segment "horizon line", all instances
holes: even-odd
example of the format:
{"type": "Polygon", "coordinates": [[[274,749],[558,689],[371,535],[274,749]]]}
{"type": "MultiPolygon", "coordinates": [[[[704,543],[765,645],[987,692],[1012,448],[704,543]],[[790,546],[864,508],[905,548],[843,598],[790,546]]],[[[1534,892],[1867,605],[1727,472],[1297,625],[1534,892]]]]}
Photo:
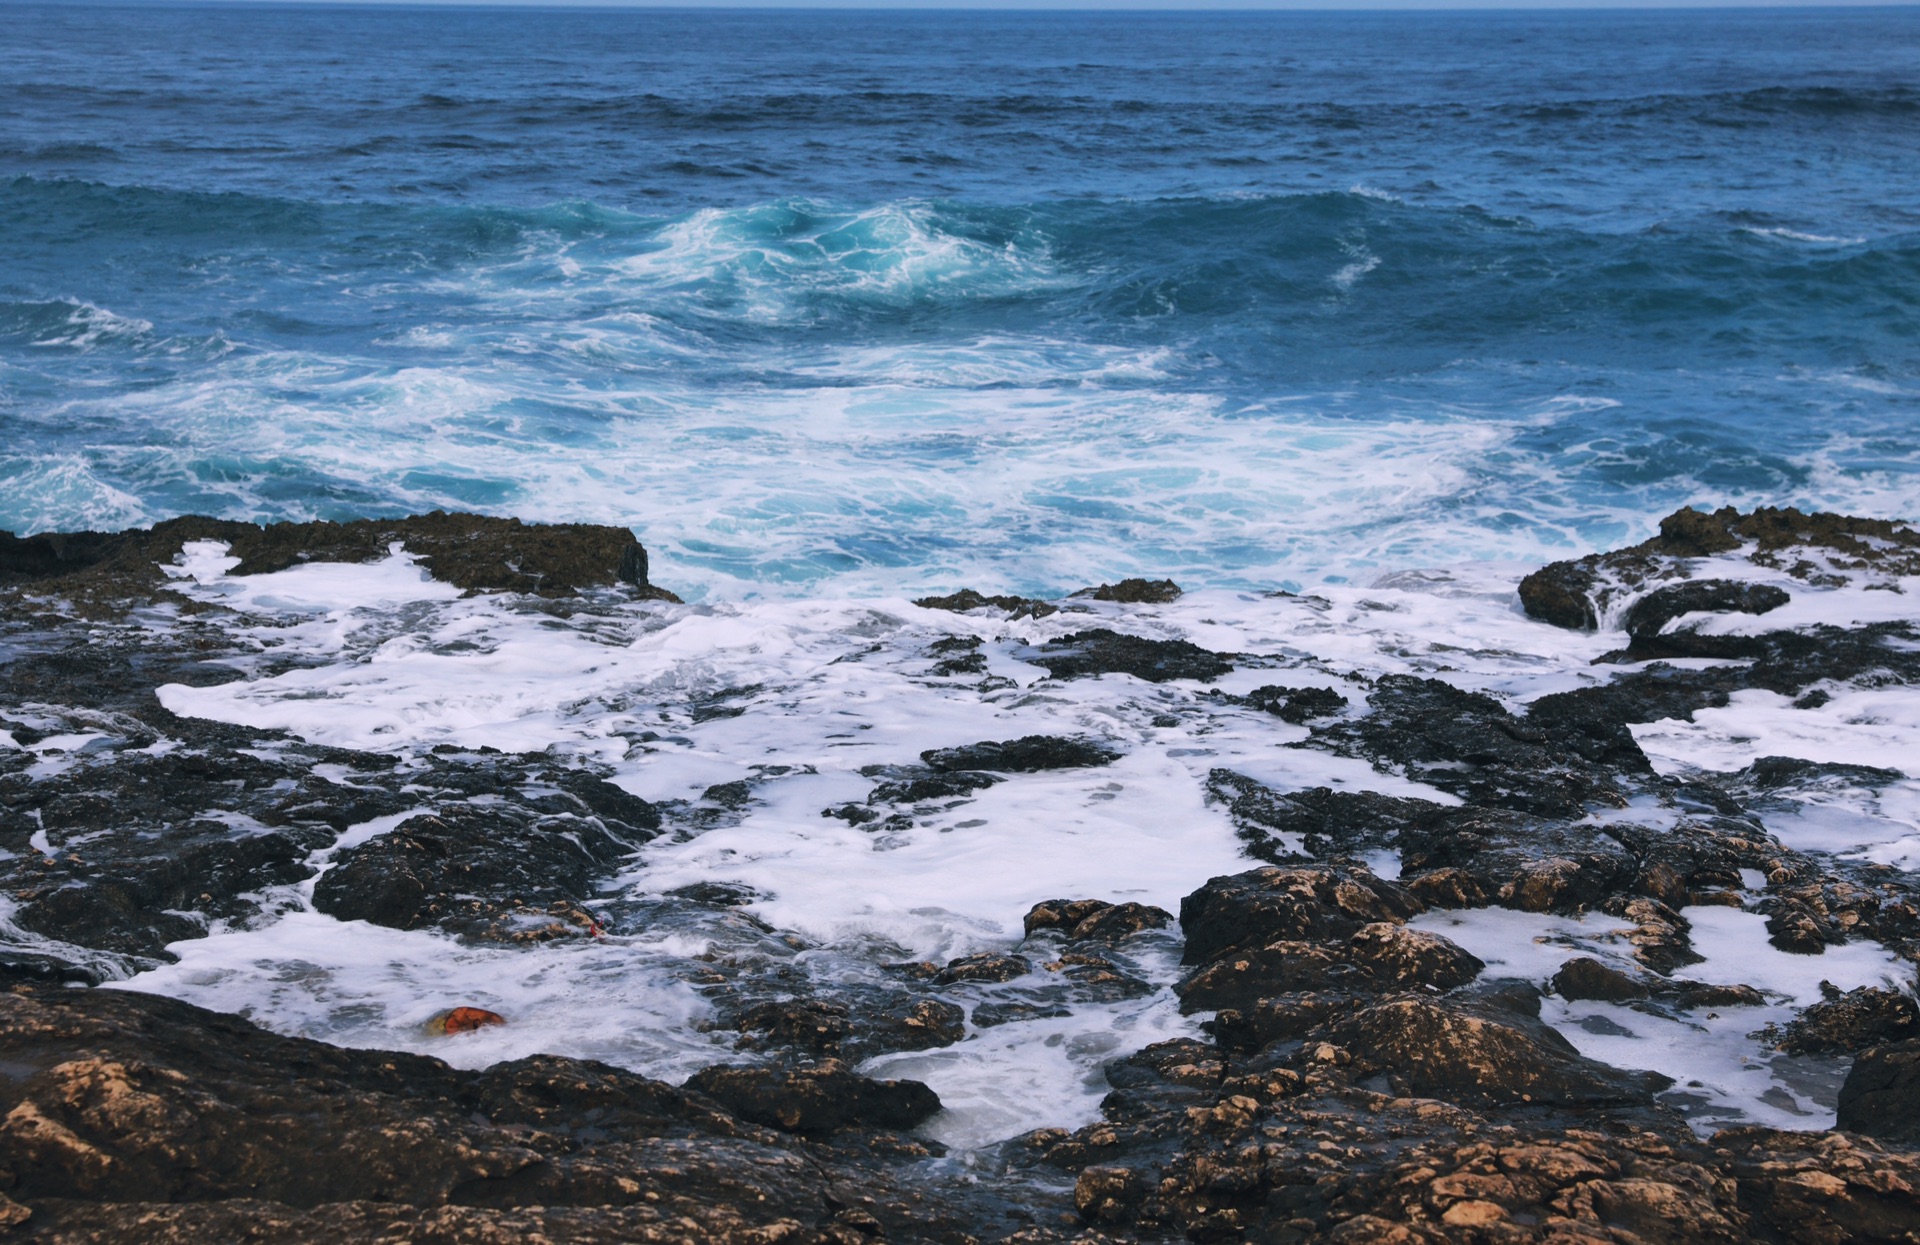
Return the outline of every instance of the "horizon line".
{"type": "Polygon", "coordinates": [[[1045,14],[1150,13],[1190,15],[1268,13],[1329,14],[1362,13],[1557,13],[1571,15],[1628,12],[1781,12],[1920,8],[1920,0],[1643,0],[1574,0],[1570,4],[1546,0],[1352,0],[1348,3],[1328,3],[1323,0],[1207,0],[1200,4],[1184,4],[1176,0],[1009,0],[940,0],[922,5],[895,0],[617,0],[0,0],[0,8],[294,8],[571,11],[740,12],[770,11],[837,13],[848,12],[911,14],[982,12],[1045,14]]]}

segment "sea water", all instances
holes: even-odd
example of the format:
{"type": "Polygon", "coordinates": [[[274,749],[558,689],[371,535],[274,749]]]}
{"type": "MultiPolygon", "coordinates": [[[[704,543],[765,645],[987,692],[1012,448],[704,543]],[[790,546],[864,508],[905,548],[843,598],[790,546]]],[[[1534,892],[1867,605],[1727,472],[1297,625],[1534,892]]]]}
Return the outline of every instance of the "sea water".
{"type": "MultiPolygon", "coordinates": [[[[1788,504],[1920,516],[1920,21],[1911,10],[1426,14],[1015,14],[5,5],[0,85],[0,528],[113,528],[193,512],[259,520],[458,510],[631,525],[683,606],[600,598],[563,615],[515,597],[460,598],[408,558],[236,578],[220,545],[193,545],[171,571],[182,591],[237,610],[236,638],[278,657],[230,684],[162,689],[172,711],[404,755],[437,746],[552,752],[658,801],[745,779],[754,797],[735,817],[649,843],[593,902],[611,909],[703,880],[737,883],[813,980],[863,980],[888,961],[1013,948],[1028,905],[1067,896],[1168,906],[1211,876],[1251,866],[1204,781],[1219,766],[1273,785],[1454,797],[1297,744],[1308,732],[1179,684],[1044,680],[1030,646],[1096,623],[1242,655],[1222,691],[1276,682],[1357,690],[1380,673],[1428,673],[1515,703],[1602,678],[1587,663],[1620,642],[1525,620],[1512,589],[1540,561],[1638,540],[1678,504],[1788,504]],[[860,766],[912,762],[923,749],[1035,733],[1092,735],[1125,754],[1112,767],[1023,776],[879,835],[819,814],[870,789],[860,766]],[[1178,604],[1010,621],[912,606],[926,589],[1057,593],[1131,574],[1171,575],[1190,591],[1178,604]],[[981,641],[986,685],[939,676],[928,646],[953,634],[981,641]]],[[[541,1050],[605,1059],[670,1079],[731,1057],[688,968],[752,932],[618,927],[606,938],[506,949],[334,920],[312,909],[310,879],[126,982],[345,1044],[427,1050],[472,1067],[541,1050]],[[419,1023],[450,1002],[496,1007],[509,1025],[436,1042],[419,1023]]],[[[1832,1092],[1796,1084],[1749,1032],[1838,987],[1900,979],[1884,949],[1858,941],[1807,964],[1772,952],[1750,913],[1693,910],[1700,979],[1762,985],[1769,1003],[1688,1025],[1601,1004],[1550,1002],[1545,1017],[1596,1058],[1677,1076],[1703,1122],[1830,1123],[1832,1092]]],[[[1810,712],[1749,692],[1728,709],[1634,728],[1662,772],[1735,770],[1761,755],[1866,758],[1909,775],[1877,791],[1829,792],[1768,815],[1789,846],[1920,863],[1919,717],[1898,689],[1855,689],[1810,712]]],[[[1106,1059],[1194,1028],[1167,992],[983,1030],[950,1049],[881,1058],[867,1070],[927,1080],[949,1106],[932,1133],[963,1148],[1096,1117],[1106,1059]]],[[[1617,923],[1494,911],[1421,917],[1507,974],[1542,982],[1573,953],[1628,962],[1617,923]]],[[[1899,612],[1912,593],[1806,593],[1789,608],[1835,623],[1899,612]]],[[[1178,975],[1176,943],[1145,939],[1129,967],[1163,987],[1178,975]]],[[[350,829],[312,865],[397,826],[390,817],[350,829]]],[[[59,735],[32,745],[55,768],[86,741],[59,735]]]]}

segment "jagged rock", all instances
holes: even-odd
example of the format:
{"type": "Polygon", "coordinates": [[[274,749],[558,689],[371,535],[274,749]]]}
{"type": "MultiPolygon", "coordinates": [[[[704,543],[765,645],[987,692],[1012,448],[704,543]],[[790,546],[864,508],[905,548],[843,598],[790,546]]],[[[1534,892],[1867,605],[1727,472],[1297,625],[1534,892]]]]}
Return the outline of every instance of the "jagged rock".
{"type": "Polygon", "coordinates": [[[1008,611],[1009,619],[1032,618],[1043,618],[1060,611],[1059,607],[1047,601],[1008,595],[987,596],[971,589],[962,589],[949,595],[924,597],[914,600],[915,605],[924,608],[963,613],[982,608],[991,607],[1008,611]]]}
{"type": "Polygon", "coordinates": [[[1786,605],[1792,598],[1786,591],[1773,585],[1719,580],[1695,580],[1660,588],[1635,601],[1623,617],[1623,627],[1634,639],[1646,639],[1657,636],[1673,621],[1691,612],[1740,613],[1759,616],[1786,605]]]}
{"type": "Polygon", "coordinates": [[[1280,685],[1265,685],[1237,698],[1238,702],[1274,715],[1289,723],[1302,724],[1314,719],[1331,716],[1345,709],[1349,702],[1345,697],[1330,689],[1317,687],[1292,687],[1280,685]]]}
{"type": "Polygon", "coordinates": [[[1356,1014],[1336,1031],[1359,1064],[1381,1069],[1401,1093],[1431,1096],[1468,1104],[1530,1103],[1562,1106],[1643,1103],[1673,1082],[1660,1074],[1624,1072],[1583,1057],[1554,1030],[1538,1021],[1538,996],[1527,990],[1531,1005],[1510,990],[1493,1006],[1415,997],[1388,1000],[1356,1014]]]}
{"type": "Polygon", "coordinates": [[[1920,1039],[1910,1039],[1886,1045],[1872,1047],[1858,1054],[1839,1093],[1837,1128],[1894,1141],[1920,1144],[1920,1039]]]}
{"type": "Polygon", "coordinates": [[[1312,726],[1308,745],[1373,762],[1482,806],[1503,807],[1558,817],[1580,817],[1590,804],[1624,805],[1623,777],[1651,777],[1651,768],[1622,724],[1601,727],[1591,715],[1571,712],[1578,702],[1552,702],[1541,716],[1517,717],[1491,697],[1462,690],[1436,679],[1391,674],[1378,680],[1368,699],[1368,714],[1312,726]]]}
{"type": "Polygon", "coordinates": [[[936,973],[933,979],[940,984],[953,984],[963,982],[1003,983],[1025,975],[1032,971],[1032,963],[1024,957],[991,952],[985,952],[954,959],[936,973]]]}
{"type": "Polygon", "coordinates": [[[1382,921],[1362,927],[1344,942],[1281,940],[1256,949],[1241,947],[1198,968],[1175,986],[1185,1012],[1230,1008],[1247,1013],[1263,1000],[1290,993],[1338,991],[1378,993],[1420,987],[1446,992],[1473,980],[1486,967],[1481,960],[1438,935],[1382,921]]]}
{"type": "Polygon", "coordinates": [[[1592,630],[1597,624],[1597,614],[1622,596],[1642,592],[1646,585],[1690,576],[1685,561],[1752,547],[1743,557],[1758,566],[1777,568],[1796,578],[1812,579],[1822,571],[1809,557],[1788,558],[1793,549],[1807,550],[1891,577],[1920,573],[1920,535],[1903,523],[1825,513],[1806,514],[1794,508],[1762,507],[1744,515],[1730,506],[1708,514],[1684,508],[1662,520],[1658,536],[1634,547],[1545,566],[1522,579],[1518,592],[1527,615],[1558,626],[1592,630]]]}
{"type": "Polygon", "coordinates": [[[1028,772],[1109,765],[1119,757],[1119,753],[1091,740],[1039,735],[1031,735],[1005,742],[987,741],[951,748],[929,750],[921,754],[923,761],[939,774],[970,771],[1028,772]]]}
{"type": "Polygon", "coordinates": [[[1279,941],[1318,941],[1349,938],[1364,926],[1378,922],[1402,922],[1425,907],[1402,888],[1364,871],[1344,868],[1267,868],[1214,878],[1181,901],[1180,922],[1187,939],[1182,962],[1190,966],[1208,963],[1239,947],[1260,946],[1279,941]]]}
{"type": "Polygon", "coordinates": [[[1172,921],[1172,914],[1157,907],[1131,902],[1118,904],[1090,899],[1086,900],[1047,900],[1035,905],[1026,915],[1023,922],[1024,932],[1029,936],[1042,931],[1055,931],[1071,941],[1096,939],[1113,940],[1146,930],[1163,928],[1172,921]]]}
{"type": "Polygon", "coordinates": [[[1578,957],[1565,962],[1551,980],[1550,985],[1554,993],[1567,1000],[1595,1000],[1613,1002],[1624,1002],[1650,998],[1653,992],[1648,985],[1590,957],[1578,957]]]}
{"type": "Polygon", "coordinates": [[[1122,580],[1114,584],[1104,584],[1074,593],[1075,597],[1086,597],[1096,600],[1130,604],[1166,604],[1178,600],[1184,593],[1170,578],[1154,581],[1136,577],[1122,580]]]}
{"type": "Polygon", "coordinates": [[[940,1111],[939,1097],[923,1083],[909,1080],[876,1081],[853,1073],[841,1062],[831,1059],[807,1067],[719,1066],[703,1069],[688,1080],[686,1088],[711,1098],[741,1118],[796,1134],[822,1135],[850,1128],[910,1129],[940,1111]]]}
{"type": "Polygon", "coordinates": [[[1226,804],[1233,823],[1249,854],[1278,864],[1298,861],[1299,855],[1285,840],[1296,836],[1307,854],[1318,857],[1397,845],[1402,830],[1422,818],[1438,813],[1443,806],[1428,801],[1385,796],[1372,792],[1343,792],[1324,787],[1285,793],[1277,792],[1250,778],[1226,769],[1213,769],[1208,776],[1208,797],[1226,804]]]}
{"type": "Polygon", "coordinates": [[[1574,911],[1595,906],[1630,887],[1640,872],[1640,864],[1624,845],[1599,827],[1550,822],[1498,809],[1470,808],[1439,813],[1407,827],[1400,835],[1403,875],[1410,879],[1435,870],[1456,869],[1474,878],[1478,891],[1493,896],[1504,906],[1527,911],[1574,911]]]}
{"type": "Polygon", "coordinates": [[[334,864],[314,886],[314,907],[344,920],[360,919],[402,930],[435,925],[459,932],[509,937],[512,917],[529,909],[590,895],[595,879],[612,870],[633,848],[595,821],[578,818],[527,819],[499,806],[469,806],[409,819],[391,832],[339,853],[334,864]]]}
{"type": "MultiPolygon", "coordinates": [[[[911,1184],[901,1163],[927,1157],[927,1147],[886,1132],[856,1131],[857,1149],[816,1146],[736,1117],[708,1098],[598,1063],[541,1056],[465,1073],[434,1059],[392,1052],[347,1050],[267,1033],[246,1022],[162,998],[122,991],[24,988],[0,994],[0,1057],[23,1074],[7,1082],[0,1109],[0,1164],[9,1174],[9,1198],[31,1212],[29,1237],[65,1241],[303,1240],[344,1242],[539,1239],[606,1242],[698,1239],[742,1245],[840,1237],[804,1235],[830,1229],[841,1210],[858,1205],[874,1231],[900,1239],[952,1240],[990,1214],[991,1199],[947,1198],[911,1184]]],[[[803,1126],[867,1129],[869,1119],[922,1119],[931,1093],[906,1082],[890,1086],[824,1068],[810,1079],[756,1089],[727,1076],[713,1079],[755,1104],[793,1099],[803,1126]]]]}
{"type": "Polygon", "coordinates": [[[1024,659],[1047,669],[1052,678],[1067,679],[1121,672],[1154,683],[1178,679],[1192,679],[1207,683],[1234,669],[1228,659],[1185,641],[1152,639],[1122,634],[1104,628],[1080,631],[1048,643],[1024,659]]]}
{"type": "Polygon", "coordinates": [[[1882,1046],[1920,1037],[1920,1007],[1910,995],[1869,985],[1810,1005],[1773,1038],[1779,1048],[1793,1054],[1820,1054],[1851,1053],[1872,1046],[1882,1046]]]}

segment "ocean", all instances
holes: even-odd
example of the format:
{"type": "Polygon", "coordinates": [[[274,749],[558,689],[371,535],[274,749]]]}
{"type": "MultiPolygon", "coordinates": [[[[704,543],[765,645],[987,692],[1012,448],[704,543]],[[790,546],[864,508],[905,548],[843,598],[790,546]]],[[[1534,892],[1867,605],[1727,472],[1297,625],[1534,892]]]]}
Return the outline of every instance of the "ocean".
{"type": "Polygon", "coordinates": [[[1920,511],[1914,424],[1920,349],[1920,22],[1910,8],[1581,13],[926,13],[8,5],[0,80],[0,529],[118,528],[189,512],[261,520],[460,510],[633,525],[682,595],[741,597],[945,590],[1059,591],[1133,572],[1222,587],[1333,582],[1405,566],[1564,556],[1642,538],[1675,505],[1788,503],[1897,516],[1920,511]]]}
{"type": "MultiPolygon", "coordinates": [[[[429,1051],[467,1068],[540,1052],[595,1057],[672,1080],[741,1054],[700,983],[722,969],[803,992],[893,981],[899,964],[1009,951],[1035,902],[1086,897],[1178,907],[1206,879],[1254,867],[1221,783],[1371,793],[1458,808],[1463,798],[1256,705],[1274,683],[1340,693],[1354,714],[1387,676],[1433,677],[1513,706],[1602,683],[1623,623],[1569,632],[1526,617],[1514,585],[1532,567],[1646,539],[1679,506],[1783,506],[1920,517],[1920,9],[1428,13],[1038,13],[5,4],[0,42],[0,530],[126,529],[189,513],[262,522],[456,511],[631,527],[678,603],[460,595],[396,546],[388,561],[240,576],[218,542],[191,542],[166,571],[202,612],[141,614],[148,636],[218,620],[232,678],[159,687],[167,713],[261,732],[261,757],[304,744],[395,756],[402,774],[506,755],[587,768],[663,809],[667,828],[596,884],[594,936],[508,944],[334,917],[315,907],[316,878],[413,818],[447,812],[445,790],[327,834],[301,867],[155,957],[48,941],[0,896],[6,944],[85,960],[102,976],[345,1045],[429,1051]],[[903,803],[872,825],[842,815],[937,749],[1032,735],[1103,739],[1113,764],[1020,774],[952,802],[903,803]],[[1035,656],[1095,624],[1232,656],[1216,682],[1050,678],[1035,656]],[[1054,597],[1128,576],[1172,577],[1186,595],[1157,607],[1079,599],[1054,616],[921,609],[910,598],[963,588],[1054,597]],[[494,1008],[510,1023],[448,1040],[420,1026],[453,1004],[494,1008]],[[730,886],[720,908],[674,898],[730,886]]],[[[1882,769],[1768,805],[1766,829],[1788,847],[1910,872],[1920,861],[1914,718],[1902,691],[1861,684],[1817,702],[1750,688],[1688,717],[1634,722],[1647,790],[1580,826],[1684,827],[1699,810],[1672,793],[1782,755],[1882,769]]],[[[1764,987],[1764,1001],[1700,1019],[1552,997],[1541,1014],[1589,1056],[1674,1076],[1693,1125],[1830,1126],[1839,1072],[1783,1060],[1756,1033],[1841,990],[1912,977],[1880,941],[1838,939],[1817,959],[1776,949],[1761,908],[1692,907],[1693,982],[1764,987]]],[[[956,1045],[880,1055],[865,1070],[929,1083],[947,1106],[925,1132],[964,1158],[1032,1129],[1098,1120],[1109,1060],[1200,1029],[1172,992],[1182,949],[1169,931],[1121,956],[1140,993],[1032,1002],[1018,1023],[973,1019],[956,1045]]],[[[1615,913],[1438,907],[1417,919],[1506,975],[1544,984],[1574,952],[1633,968],[1633,924],[1615,913]]],[[[110,715],[41,700],[14,706],[0,755],[34,783],[165,748],[110,715]]],[[[1785,583],[1797,626],[1890,624],[1911,596],[1863,589],[1838,572],[1785,583]]],[[[264,835],[253,814],[223,805],[201,823],[264,835]]],[[[351,766],[327,762],[313,780],[354,789],[351,766]]],[[[31,851],[66,851],[39,820],[31,851]]]]}

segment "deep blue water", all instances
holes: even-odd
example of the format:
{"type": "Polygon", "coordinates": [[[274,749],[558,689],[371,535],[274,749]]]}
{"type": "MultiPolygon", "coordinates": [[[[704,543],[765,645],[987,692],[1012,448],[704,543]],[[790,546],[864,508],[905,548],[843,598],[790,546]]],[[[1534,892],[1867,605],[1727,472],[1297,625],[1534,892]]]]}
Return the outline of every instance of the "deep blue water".
{"type": "Polygon", "coordinates": [[[1480,557],[1532,560],[1620,542],[1683,502],[1796,503],[1920,518],[1920,8],[1596,13],[1117,14],[603,11],[0,5],[0,528],[119,526],[194,511],[255,518],[362,515],[442,506],[633,524],[669,583],[720,593],[1069,586],[1140,570],[1200,583],[1287,583],[1480,557]]]}

